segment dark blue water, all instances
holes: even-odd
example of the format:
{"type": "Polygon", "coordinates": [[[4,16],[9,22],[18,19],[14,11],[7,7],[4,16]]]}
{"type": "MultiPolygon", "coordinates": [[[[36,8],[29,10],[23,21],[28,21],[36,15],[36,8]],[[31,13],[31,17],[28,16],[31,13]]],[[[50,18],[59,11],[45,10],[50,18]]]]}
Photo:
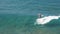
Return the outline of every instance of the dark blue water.
{"type": "Polygon", "coordinates": [[[37,14],[40,13],[42,13],[44,15],[59,15],[60,13],[60,0],[0,0],[0,34],[60,34],[60,18],[57,20],[52,20],[52,21],[48,23],[43,26],[39,25],[34,25],[35,22],[37,18],[37,14]]]}
{"type": "Polygon", "coordinates": [[[60,0],[0,0],[0,14],[19,14],[28,15],[26,14],[31,15],[35,15],[40,12],[40,13],[47,15],[58,15],[60,12],[60,0]],[[46,14],[46,13],[47,13],[48,14],[46,14]]]}

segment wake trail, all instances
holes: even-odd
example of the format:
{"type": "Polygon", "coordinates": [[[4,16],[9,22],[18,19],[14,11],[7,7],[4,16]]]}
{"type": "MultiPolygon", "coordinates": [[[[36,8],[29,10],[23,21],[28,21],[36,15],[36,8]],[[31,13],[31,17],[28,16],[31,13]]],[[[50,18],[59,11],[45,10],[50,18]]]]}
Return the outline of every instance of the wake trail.
{"type": "Polygon", "coordinates": [[[48,23],[49,22],[54,19],[59,19],[60,17],[60,16],[48,16],[41,18],[37,18],[36,21],[35,25],[36,24],[42,24],[43,25],[48,23]]]}

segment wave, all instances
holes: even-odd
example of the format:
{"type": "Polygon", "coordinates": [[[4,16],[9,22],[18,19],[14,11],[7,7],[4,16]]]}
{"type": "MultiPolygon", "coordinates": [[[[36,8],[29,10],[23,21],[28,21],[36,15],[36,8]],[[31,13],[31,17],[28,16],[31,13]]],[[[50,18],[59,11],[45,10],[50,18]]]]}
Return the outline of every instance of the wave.
{"type": "Polygon", "coordinates": [[[42,24],[42,25],[46,24],[55,19],[59,20],[58,19],[60,18],[60,16],[46,16],[42,18],[37,18],[35,24],[42,24]]]}

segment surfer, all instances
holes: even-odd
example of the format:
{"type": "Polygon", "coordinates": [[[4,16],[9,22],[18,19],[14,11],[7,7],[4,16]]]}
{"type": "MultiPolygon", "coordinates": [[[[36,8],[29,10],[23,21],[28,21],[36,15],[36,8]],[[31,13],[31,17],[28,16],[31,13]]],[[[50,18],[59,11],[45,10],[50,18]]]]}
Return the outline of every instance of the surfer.
{"type": "Polygon", "coordinates": [[[38,14],[38,18],[42,18],[43,15],[40,13],[38,14]]]}

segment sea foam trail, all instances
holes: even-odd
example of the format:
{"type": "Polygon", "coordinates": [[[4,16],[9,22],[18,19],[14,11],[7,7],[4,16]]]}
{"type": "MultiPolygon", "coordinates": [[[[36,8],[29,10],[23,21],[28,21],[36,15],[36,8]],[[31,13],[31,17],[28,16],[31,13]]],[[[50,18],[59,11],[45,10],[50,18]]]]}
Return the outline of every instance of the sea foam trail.
{"type": "Polygon", "coordinates": [[[60,17],[60,16],[48,16],[41,18],[37,18],[36,21],[35,25],[36,24],[42,24],[43,25],[48,23],[49,22],[54,19],[59,19],[60,17]]]}

